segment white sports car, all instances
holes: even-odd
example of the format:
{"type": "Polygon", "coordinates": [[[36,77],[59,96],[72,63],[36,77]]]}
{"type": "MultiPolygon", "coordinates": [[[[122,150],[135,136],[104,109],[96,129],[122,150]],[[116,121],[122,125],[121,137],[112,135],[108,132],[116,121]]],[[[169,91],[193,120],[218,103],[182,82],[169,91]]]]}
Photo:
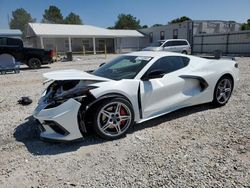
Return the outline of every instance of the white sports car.
{"type": "Polygon", "coordinates": [[[87,130],[86,125],[92,126],[98,135],[105,139],[115,139],[125,135],[128,129],[135,123],[139,123],[162,115],[184,107],[211,102],[215,105],[220,106],[225,105],[228,101],[232,93],[233,89],[237,87],[239,80],[238,74],[239,74],[238,64],[232,60],[214,60],[167,52],[159,52],[141,51],[122,55],[106,64],[91,72],[85,72],[77,70],[65,70],[46,73],[44,75],[49,81],[53,81],[44,92],[33,115],[40,123],[41,130],[40,137],[44,139],[63,141],[69,141],[78,139],[83,137],[87,130]]]}

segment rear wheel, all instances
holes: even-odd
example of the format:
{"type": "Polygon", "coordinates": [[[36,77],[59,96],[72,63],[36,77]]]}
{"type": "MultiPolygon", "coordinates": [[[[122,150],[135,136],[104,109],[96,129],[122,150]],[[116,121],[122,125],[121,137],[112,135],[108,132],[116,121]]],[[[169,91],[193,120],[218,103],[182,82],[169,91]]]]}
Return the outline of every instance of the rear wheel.
{"type": "Polygon", "coordinates": [[[213,104],[217,106],[222,106],[226,104],[230,98],[233,90],[233,81],[230,77],[226,76],[222,77],[217,83],[214,91],[214,95],[213,104]]]}
{"type": "Polygon", "coordinates": [[[119,138],[126,134],[126,133],[129,128],[134,122],[134,114],[133,109],[131,105],[127,100],[120,98],[113,98],[115,99],[106,100],[102,103],[99,106],[96,110],[93,121],[95,132],[101,137],[108,140],[115,139],[119,138]]]}
{"type": "Polygon", "coordinates": [[[28,65],[31,69],[37,69],[41,67],[41,63],[40,59],[36,58],[31,58],[30,60],[29,58],[28,65]]]}

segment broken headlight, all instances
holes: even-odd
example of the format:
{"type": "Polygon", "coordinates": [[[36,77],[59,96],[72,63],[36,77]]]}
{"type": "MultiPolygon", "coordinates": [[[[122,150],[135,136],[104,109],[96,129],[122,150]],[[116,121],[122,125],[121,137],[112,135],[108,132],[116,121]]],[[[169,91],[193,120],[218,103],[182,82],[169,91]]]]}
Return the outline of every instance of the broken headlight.
{"type": "Polygon", "coordinates": [[[59,91],[55,93],[54,98],[55,101],[60,101],[64,100],[63,101],[67,100],[71,98],[73,98],[79,101],[80,100],[88,94],[90,90],[96,88],[95,86],[86,86],[84,87],[75,87],[67,91],[65,91],[57,90],[59,91]]]}

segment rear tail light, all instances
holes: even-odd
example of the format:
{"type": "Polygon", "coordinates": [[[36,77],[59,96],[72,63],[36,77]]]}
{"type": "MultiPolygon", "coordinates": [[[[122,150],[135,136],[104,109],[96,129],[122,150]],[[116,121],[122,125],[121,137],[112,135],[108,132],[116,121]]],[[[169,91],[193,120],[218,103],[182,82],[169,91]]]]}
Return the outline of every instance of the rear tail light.
{"type": "Polygon", "coordinates": [[[52,50],[50,50],[49,55],[51,58],[54,56],[54,51],[52,50]]]}

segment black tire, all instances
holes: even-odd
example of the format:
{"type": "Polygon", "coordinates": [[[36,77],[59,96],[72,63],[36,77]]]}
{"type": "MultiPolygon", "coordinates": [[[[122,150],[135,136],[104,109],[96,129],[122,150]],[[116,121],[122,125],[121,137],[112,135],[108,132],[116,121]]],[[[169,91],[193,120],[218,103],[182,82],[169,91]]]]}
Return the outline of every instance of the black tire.
{"type": "Polygon", "coordinates": [[[126,100],[122,98],[115,98],[111,99],[108,99],[99,104],[94,113],[93,120],[93,127],[96,133],[102,138],[108,140],[112,140],[120,138],[124,136],[132,125],[134,124],[134,112],[131,104],[126,100]]]}
{"type": "Polygon", "coordinates": [[[214,90],[214,94],[212,104],[215,106],[224,106],[229,100],[233,91],[233,81],[231,77],[227,76],[224,76],[220,78],[217,83],[214,90]]]}
{"type": "Polygon", "coordinates": [[[41,60],[38,58],[30,58],[28,61],[28,66],[32,69],[37,69],[41,67],[41,60]]]}
{"type": "Polygon", "coordinates": [[[186,54],[187,56],[187,51],[183,50],[185,51],[182,51],[182,54],[186,54]]]}

